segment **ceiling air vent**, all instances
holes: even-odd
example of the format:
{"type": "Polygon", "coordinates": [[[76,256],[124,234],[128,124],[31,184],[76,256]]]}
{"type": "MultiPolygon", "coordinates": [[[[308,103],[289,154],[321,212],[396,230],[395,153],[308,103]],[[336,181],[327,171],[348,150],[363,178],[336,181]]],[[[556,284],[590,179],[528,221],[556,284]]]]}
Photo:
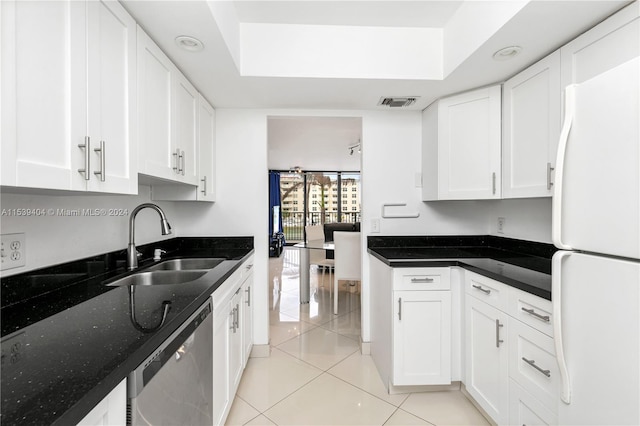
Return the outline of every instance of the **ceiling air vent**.
{"type": "Polygon", "coordinates": [[[406,107],[411,105],[417,101],[418,97],[381,97],[378,105],[384,106],[395,107],[406,107]]]}

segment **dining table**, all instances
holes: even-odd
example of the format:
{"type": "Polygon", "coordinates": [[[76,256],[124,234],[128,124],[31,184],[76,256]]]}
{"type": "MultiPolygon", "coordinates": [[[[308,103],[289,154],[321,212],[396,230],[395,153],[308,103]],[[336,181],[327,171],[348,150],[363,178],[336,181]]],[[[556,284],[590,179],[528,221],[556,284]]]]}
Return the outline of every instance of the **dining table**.
{"type": "Polygon", "coordinates": [[[335,249],[335,245],[333,241],[325,242],[310,240],[312,241],[297,243],[293,247],[300,249],[300,275],[299,273],[300,278],[299,282],[300,304],[308,304],[310,300],[310,250],[317,250],[332,251],[335,249]]]}

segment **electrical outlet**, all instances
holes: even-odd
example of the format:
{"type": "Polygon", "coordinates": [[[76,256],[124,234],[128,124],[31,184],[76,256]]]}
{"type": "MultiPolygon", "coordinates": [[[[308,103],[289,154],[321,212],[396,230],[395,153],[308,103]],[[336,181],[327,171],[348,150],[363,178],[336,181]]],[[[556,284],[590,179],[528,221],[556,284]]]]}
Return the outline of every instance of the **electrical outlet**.
{"type": "Polygon", "coordinates": [[[1,235],[1,270],[5,270],[23,266],[26,264],[25,239],[25,233],[15,233],[13,234],[5,234],[1,235]]]}
{"type": "Polygon", "coordinates": [[[498,217],[497,224],[497,232],[502,234],[504,233],[505,221],[506,221],[505,218],[501,217],[498,217]]]}
{"type": "Polygon", "coordinates": [[[27,348],[25,332],[21,332],[10,337],[4,339],[0,348],[1,352],[0,363],[3,368],[16,364],[22,361],[26,358],[26,352],[27,348]]]}
{"type": "Polygon", "coordinates": [[[380,231],[380,219],[378,218],[373,218],[375,219],[371,219],[371,233],[379,233],[380,231]]]}

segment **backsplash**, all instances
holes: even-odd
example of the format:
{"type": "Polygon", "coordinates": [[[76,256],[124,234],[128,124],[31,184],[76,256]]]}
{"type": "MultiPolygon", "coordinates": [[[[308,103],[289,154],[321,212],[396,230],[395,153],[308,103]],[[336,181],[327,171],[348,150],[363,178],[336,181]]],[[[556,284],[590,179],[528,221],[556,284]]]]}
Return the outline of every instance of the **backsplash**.
{"type": "MultiPolygon", "coordinates": [[[[128,222],[130,213],[137,205],[151,201],[151,189],[147,186],[139,186],[139,195],[58,195],[14,194],[3,192],[1,196],[1,208],[2,214],[0,228],[2,234],[13,233],[25,233],[25,243],[26,266],[2,271],[2,278],[27,271],[91,256],[127,247],[128,238],[128,222]]],[[[174,202],[154,202],[163,209],[169,222],[173,227],[173,235],[161,236],[157,213],[147,208],[137,215],[135,242],[141,244],[177,237],[179,233],[179,211],[174,202]]]]}

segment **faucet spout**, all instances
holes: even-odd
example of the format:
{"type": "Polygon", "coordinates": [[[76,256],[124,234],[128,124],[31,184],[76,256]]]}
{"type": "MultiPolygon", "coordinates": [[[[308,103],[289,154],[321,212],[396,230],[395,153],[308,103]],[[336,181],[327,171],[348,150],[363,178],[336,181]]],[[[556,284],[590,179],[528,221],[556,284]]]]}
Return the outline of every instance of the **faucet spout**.
{"type": "Polygon", "coordinates": [[[155,204],[149,203],[143,203],[135,208],[131,213],[129,220],[129,242],[127,248],[127,263],[129,271],[138,268],[138,253],[135,246],[135,218],[139,211],[146,208],[150,208],[156,211],[160,215],[161,225],[161,235],[167,235],[171,234],[171,228],[162,209],[155,204]]]}

